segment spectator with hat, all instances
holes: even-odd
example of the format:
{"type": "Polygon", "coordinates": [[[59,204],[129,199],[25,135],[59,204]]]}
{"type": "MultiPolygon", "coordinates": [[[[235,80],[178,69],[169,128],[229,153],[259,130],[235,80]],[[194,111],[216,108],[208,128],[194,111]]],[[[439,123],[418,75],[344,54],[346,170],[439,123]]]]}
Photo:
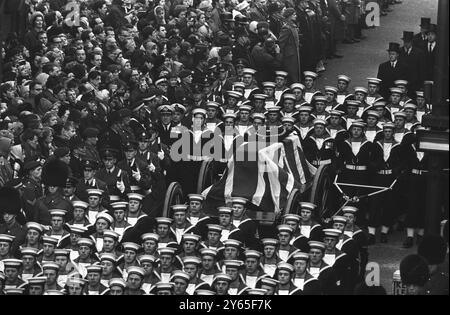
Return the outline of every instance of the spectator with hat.
{"type": "Polygon", "coordinates": [[[430,24],[429,28],[427,31],[427,42],[425,52],[425,70],[426,70],[425,74],[424,79],[433,81],[434,77],[434,68],[436,63],[437,53],[437,48],[436,50],[437,42],[438,28],[436,24],[430,24]]]}
{"type": "Polygon", "coordinates": [[[430,27],[431,23],[431,19],[427,17],[421,17],[420,29],[420,33],[414,35],[413,40],[413,46],[422,51],[425,52],[427,48],[428,38],[427,33],[430,27]]]}
{"type": "Polygon", "coordinates": [[[409,83],[408,88],[410,92],[408,96],[413,96],[414,91],[421,89],[425,80],[424,77],[425,71],[425,64],[424,51],[413,45],[414,37],[414,32],[404,31],[402,39],[404,44],[402,48],[400,53],[399,60],[406,65],[408,74],[405,78],[409,83]]]}

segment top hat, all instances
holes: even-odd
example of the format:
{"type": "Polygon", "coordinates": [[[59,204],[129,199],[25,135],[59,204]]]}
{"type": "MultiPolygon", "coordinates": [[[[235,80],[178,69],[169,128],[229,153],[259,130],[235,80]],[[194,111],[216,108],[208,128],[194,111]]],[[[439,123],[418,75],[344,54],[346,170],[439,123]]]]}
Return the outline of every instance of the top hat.
{"type": "Polygon", "coordinates": [[[414,37],[414,33],[409,31],[404,31],[403,34],[402,40],[407,42],[411,42],[412,41],[414,37]]]}
{"type": "Polygon", "coordinates": [[[389,42],[389,47],[387,51],[391,52],[390,51],[400,52],[400,45],[399,43],[395,43],[391,42],[390,44],[389,42]]]}

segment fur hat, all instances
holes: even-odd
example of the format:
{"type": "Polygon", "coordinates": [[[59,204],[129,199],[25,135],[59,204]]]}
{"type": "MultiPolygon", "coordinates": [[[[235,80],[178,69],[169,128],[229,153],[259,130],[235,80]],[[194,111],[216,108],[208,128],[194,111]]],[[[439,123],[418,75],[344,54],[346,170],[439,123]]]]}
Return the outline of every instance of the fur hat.
{"type": "Polygon", "coordinates": [[[442,237],[437,235],[425,235],[422,240],[418,248],[418,254],[424,258],[429,265],[437,265],[443,263],[445,260],[447,249],[446,243],[442,237]]]}
{"type": "Polygon", "coordinates": [[[10,214],[17,215],[19,214],[22,207],[20,194],[18,190],[12,187],[4,187],[0,188],[0,210],[2,213],[6,213],[10,214]]]}
{"type": "Polygon", "coordinates": [[[424,258],[420,256],[415,254],[416,255],[410,255],[406,257],[402,260],[400,264],[400,268],[401,280],[403,284],[408,285],[413,285],[424,286],[427,281],[428,281],[429,277],[429,271],[427,263],[424,258]]]}
{"type": "Polygon", "coordinates": [[[69,170],[68,165],[61,161],[56,159],[52,159],[46,163],[43,167],[42,174],[42,181],[44,185],[50,186],[61,187],[65,187],[66,183],[69,174],[69,170]]]}

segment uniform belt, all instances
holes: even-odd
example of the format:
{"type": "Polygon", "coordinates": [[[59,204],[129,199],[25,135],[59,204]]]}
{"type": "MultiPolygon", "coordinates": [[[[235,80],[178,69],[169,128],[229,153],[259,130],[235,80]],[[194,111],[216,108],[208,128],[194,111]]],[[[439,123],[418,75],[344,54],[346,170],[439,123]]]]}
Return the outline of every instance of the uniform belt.
{"type": "Polygon", "coordinates": [[[327,159],[329,160],[313,161],[312,165],[313,164],[314,166],[327,165],[332,163],[331,159],[327,159]]]}
{"type": "Polygon", "coordinates": [[[377,172],[379,175],[389,175],[393,174],[393,170],[381,170],[377,172]]]}
{"type": "Polygon", "coordinates": [[[421,170],[417,169],[413,169],[412,168],[411,173],[417,175],[421,175],[428,172],[428,170],[421,170]]]}
{"type": "Polygon", "coordinates": [[[367,166],[361,165],[345,165],[346,169],[359,171],[363,171],[367,170],[367,166]]]}

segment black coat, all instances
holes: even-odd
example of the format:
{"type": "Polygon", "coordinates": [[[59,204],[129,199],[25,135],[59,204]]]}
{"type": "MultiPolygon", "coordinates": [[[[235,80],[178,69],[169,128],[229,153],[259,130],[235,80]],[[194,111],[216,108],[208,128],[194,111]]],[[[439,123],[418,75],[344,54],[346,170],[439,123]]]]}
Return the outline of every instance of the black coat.
{"type": "Polygon", "coordinates": [[[413,47],[409,55],[406,50],[402,47],[399,59],[402,63],[406,65],[407,69],[407,79],[409,83],[408,89],[410,93],[409,94],[413,93],[423,87],[423,83],[426,69],[425,68],[425,57],[423,51],[417,48],[413,47]]]}
{"type": "Polygon", "coordinates": [[[428,49],[428,42],[425,51],[425,70],[426,68],[425,76],[425,80],[433,80],[434,76],[434,69],[436,61],[437,53],[437,43],[435,46],[432,52],[430,53],[428,49]]]}
{"type": "Polygon", "coordinates": [[[407,80],[408,73],[407,68],[401,61],[398,61],[395,68],[392,67],[390,61],[380,64],[377,77],[382,80],[380,88],[380,93],[385,99],[389,99],[390,92],[389,89],[394,86],[394,82],[397,80],[407,80]]]}

